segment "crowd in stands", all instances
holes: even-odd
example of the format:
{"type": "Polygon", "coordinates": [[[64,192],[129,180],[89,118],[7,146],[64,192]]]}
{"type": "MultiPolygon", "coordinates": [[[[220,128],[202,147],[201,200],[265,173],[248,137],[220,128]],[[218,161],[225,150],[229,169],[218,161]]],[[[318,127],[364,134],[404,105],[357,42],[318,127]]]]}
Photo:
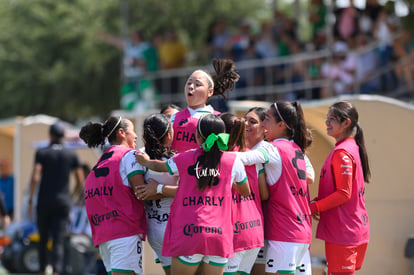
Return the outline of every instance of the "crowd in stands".
{"type": "MultiPolygon", "coordinates": [[[[311,27],[311,36],[309,41],[302,42],[299,36],[296,18],[291,18],[279,11],[275,11],[274,21],[261,22],[259,31],[253,35],[251,30],[252,26],[251,22],[243,20],[236,32],[230,33],[225,21],[219,20],[213,25],[208,41],[212,58],[230,57],[237,62],[255,59],[264,59],[291,56],[302,53],[310,53],[319,50],[330,49],[333,53],[325,58],[314,59],[310,62],[295,62],[277,65],[274,69],[273,84],[296,83],[311,79],[320,79],[331,80],[332,86],[326,86],[313,90],[312,98],[321,98],[348,93],[379,93],[386,94],[403,87],[409,92],[414,93],[413,84],[413,64],[407,59],[405,64],[392,66],[405,57],[410,55],[413,39],[409,32],[403,30],[399,18],[395,13],[394,2],[388,2],[384,5],[380,5],[377,0],[367,0],[364,9],[356,8],[352,0],[348,7],[334,9],[335,22],[332,30],[328,29],[327,19],[328,7],[320,0],[312,0],[310,5],[309,20],[311,27]],[[332,41],[328,40],[330,31],[332,31],[332,41]]],[[[253,85],[264,85],[264,71],[259,69],[253,72],[255,76],[253,85]]],[[[299,98],[304,95],[299,90],[284,94],[284,99],[290,100],[299,98]]],[[[239,87],[247,84],[242,81],[248,78],[241,75],[239,87]]]]}
{"type": "MultiPolygon", "coordinates": [[[[405,57],[412,56],[413,38],[409,32],[403,30],[400,19],[395,13],[394,1],[389,1],[384,5],[379,4],[377,0],[367,0],[364,9],[357,8],[351,0],[348,7],[334,9],[335,22],[332,29],[327,21],[328,8],[323,0],[311,0],[307,15],[311,30],[310,38],[305,41],[300,37],[298,19],[290,17],[277,9],[274,13],[274,19],[260,23],[247,19],[240,20],[237,26],[232,26],[223,19],[218,19],[210,24],[206,40],[206,46],[201,50],[206,51],[208,61],[214,58],[230,58],[236,62],[247,61],[259,61],[271,58],[290,57],[300,54],[312,55],[315,51],[328,50],[329,54],[323,57],[304,61],[280,63],[272,67],[270,85],[281,85],[289,83],[300,83],[311,80],[325,80],[328,85],[312,88],[311,98],[322,98],[349,93],[372,93],[389,94],[399,90],[414,95],[414,63],[405,57]]],[[[174,69],[189,65],[188,56],[198,49],[191,49],[181,41],[174,30],[169,30],[167,33],[154,35],[150,41],[144,40],[140,32],[135,32],[129,44],[117,45],[124,50],[125,59],[124,68],[126,77],[140,77],[144,71],[153,72],[159,70],[174,69]]],[[[269,79],[264,67],[258,66],[253,70],[240,70],[240,79],[236,88],[269,85],[269,79]]],[[[282,94],[281,99],[291,100],[305,98],[304,91],[295,89],[282,94]]],[[[109,37],[101,36],[110,42],[109,37]]]]}

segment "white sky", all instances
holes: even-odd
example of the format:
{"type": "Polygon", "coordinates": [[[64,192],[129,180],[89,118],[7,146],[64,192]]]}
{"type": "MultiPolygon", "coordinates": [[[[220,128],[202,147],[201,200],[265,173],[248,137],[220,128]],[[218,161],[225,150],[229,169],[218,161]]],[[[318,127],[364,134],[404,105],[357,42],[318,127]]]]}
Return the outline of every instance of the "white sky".
{"type": "MultiPolygon", "coordinates": [[[[408,14],[408,9],[404,4],[399,1],[395,1],[396,3],[396,14],[400,16],[404,16],[408,14]]],[[[354,0],[354,5],[359,8],[364,8],[365,6],[365,0],[354,0]]],[[[349,0],[337,0],[337,6],[344,7],[345,7],[349,5],[349,0]]],[[[378,2],[381,4],[383,4],[388,1],[386,0],[379,0],[378,2]]]]}
{"type": "MultiPolygon", "coordinates": [[[[367,1],[363,0],[354,0],[354,3],[356,7],[363,8],[365,7],[365,2],[367,1]]],[[[337,0],[337,5],[341,7],[344,7],[349,5],[349,0],[337,0]]],[[[386,1],[382,1],[381,0],[378,2],[382,4],[386,1]]]]}
{"type": "MultiPolygon", "coordinates": [[[[396,10],[396,14],[399,16],[403,16],[407,15],[409,11],[407,7],[399,0],[393,0],[397,3],[395,4],[396,10]]],[[[349,0],[336,0],[337,6],[341,7],[345,7],[349,5],[349,0]]],[[[365,6],[365,0],[354,0],[354,3],[356,7],[360,8],[364,8],[365,6]]],[[[296,0],[275,0],[278,1],[283,1],[287,3],[292,3],[296,0]]],[[[379,3],[383,5],[384,4],[389,0],[378,0],[379,3]]],[[[276,1],[274,0],[269,0],[269,2],[276,1]]],[[[331,1],[333,0],[328,0],[331,1]]]]}

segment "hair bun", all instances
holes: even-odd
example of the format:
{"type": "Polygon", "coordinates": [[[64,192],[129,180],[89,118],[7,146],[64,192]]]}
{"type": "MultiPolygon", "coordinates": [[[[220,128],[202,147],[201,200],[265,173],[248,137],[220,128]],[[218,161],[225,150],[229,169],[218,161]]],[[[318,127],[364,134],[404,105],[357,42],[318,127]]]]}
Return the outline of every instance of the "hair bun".
{"type": "Polygon", "coordinates": [[[214,95],[221,95],[225,98],[225,92],[229,91],[234,90],[236,82],[239,80],[240,76],[235,70],[234,60],[228,59],[213,59],[213,66],[215,71],[215,75],[213,76],[214,86],[214,95]]]}

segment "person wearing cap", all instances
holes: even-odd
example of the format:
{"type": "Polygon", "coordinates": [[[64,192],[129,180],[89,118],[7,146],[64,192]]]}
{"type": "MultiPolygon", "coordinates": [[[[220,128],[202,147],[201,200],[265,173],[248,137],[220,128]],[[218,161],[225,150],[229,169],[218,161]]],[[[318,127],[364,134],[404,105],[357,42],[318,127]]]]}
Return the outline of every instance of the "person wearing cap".
{"type": "Polygon", "coordinates": [[[64,260],[64,243],[69,221],[69,217],[71,202],[71,198],[69,186],[71,172],[75,172],[78,182],[84,183],[84,176],[80,161],[76,153],[63,145],[63,140],[65,129],[63,123],[59,121],[50,126],[49,130],[50,144],[45,148],[38,149],[35,154],[34,164],[30,182],[30,187],[27,213],[30,219],[33,217],[33,206],[36,205],[36,220],[39,233],[39,255],[40,273],[44,275],[47,264],[48,252],[47,243],[50,235],[53,241],[52,258],[52,263],[53,275],[57,275],[63,272],[64,260]],[[38,185],[39,184],[36,204],[33,200],[38,185]]]}

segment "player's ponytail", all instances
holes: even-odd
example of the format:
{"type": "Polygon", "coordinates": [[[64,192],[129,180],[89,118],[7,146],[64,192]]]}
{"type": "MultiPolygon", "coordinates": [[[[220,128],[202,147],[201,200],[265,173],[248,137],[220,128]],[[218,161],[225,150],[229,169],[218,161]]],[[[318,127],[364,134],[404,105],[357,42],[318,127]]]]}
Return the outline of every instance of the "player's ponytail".
{"type": "MultiPolygon", "coordinates": [[[[227,142],[225,142],[226,148],[222,147],[223,143],[223,137],[219,134],[224,134],[225,130],[225,126],[222,119],[213,114],[209,114],[202,116],[199,121],[197,127],[197,132],[198,136],[203,142],[202,146],[204,150],[204,155],[200,158],[201,162],[198,164],[207,171],[215,171],[217,168],[221,159],[223,149],[227,149],[227,142]]],[[[205,175],[200,176],[197,180],[199,190],[204,190],[208,187],[215,185],[218,178],[215,174],[208,173],[205,175]]]]}

